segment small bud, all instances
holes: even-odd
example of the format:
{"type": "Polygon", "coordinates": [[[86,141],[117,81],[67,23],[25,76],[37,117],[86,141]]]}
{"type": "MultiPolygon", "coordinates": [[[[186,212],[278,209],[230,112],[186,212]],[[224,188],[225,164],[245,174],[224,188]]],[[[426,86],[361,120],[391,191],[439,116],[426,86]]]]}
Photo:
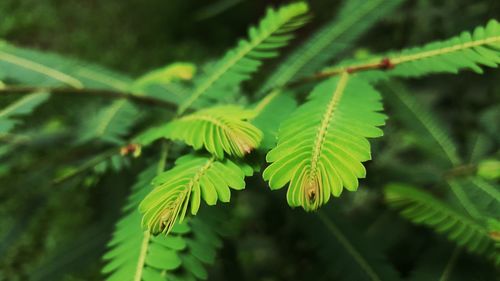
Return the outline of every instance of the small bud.
{"type": "Polygon", "coordinates": [[[133,157],[136,158],[140,156],[141,154],[141,146],[138,144],[129,144],[120,148],[120,154],[123,156],[127,155],[131,153],[132,153],[133,157]]]}

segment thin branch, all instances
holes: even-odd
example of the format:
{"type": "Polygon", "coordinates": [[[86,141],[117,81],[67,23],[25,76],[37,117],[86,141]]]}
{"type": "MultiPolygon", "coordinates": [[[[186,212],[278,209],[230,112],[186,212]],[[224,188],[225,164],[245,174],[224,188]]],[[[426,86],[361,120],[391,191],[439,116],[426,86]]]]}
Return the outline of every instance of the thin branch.
{"type": "MultiPolygon", "coordinates": [[[[81,95],[86,95],[102,97],[114,99],[126,99],[135,103],[160,107],[172,110],[176,110],[178,106],[176,104],[152,97],[119,91],[104,89],[75,88],[61,87],[27,86],[4,86],[0,88],[0,95],[13,94],[23,95],[44,91],[53,94],[58,94],[74,96],[81,95]]],[[[355,65],[354,66],[337,68],[327,71],[319,72],[311,76],[307,77],[285,84],[282,88],[292,88],[307,83],[328,78],[334,76],[341,74],[343,72],[353,73],[363,71],[377,69],[390,69],[394,67],[394,65],[387,57],[378,62],[355,65]]]]}
{"type": "Polygon", "coordinates": [[[460,177],[465,177],[473,175],[477,173],[477,165],[473,164],[463,164],[465,165],[461,165],[455,166],[444,173],[443,176],[446,179],[450,179],[460,177]]]}
{"type": "Polygon", "coordinates": [[[152,97],[117,91],[104,89],[91,89],[85,88],[81,89],[73,88],[51,87],[17,86],[6,86],[1,88],[0,89],[0,95],[13,94],[25,95],[35,92],[48,92],[52,94],[59,94],[72,96],[85,95],[95,96],[116,99],[126,99],[135,103],[160,107],[171,110],[175,110],[178,106],[176,104],[152,97]]]}
{"type": "Polygon", "coordinates": [[[345,72],[349,73],[353,73],[377,69],[382,70],[388,70],[394,68],[395,64],[388,58],[384,58],[377,62],[373,62],[345,67],[340,67],[325,71],[319,72],[310,76],[305,77],[288,83],[283,86],[285,88],[292,88],[307,83],[325,79],[334,76],[338,75],[345,72]]]}

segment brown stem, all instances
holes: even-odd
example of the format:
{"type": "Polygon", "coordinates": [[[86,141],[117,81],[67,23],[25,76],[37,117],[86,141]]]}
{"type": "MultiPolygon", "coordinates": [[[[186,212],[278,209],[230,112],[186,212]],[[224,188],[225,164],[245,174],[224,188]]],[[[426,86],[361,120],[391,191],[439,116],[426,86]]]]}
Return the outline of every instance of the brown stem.
{"type": "Polygon", "coordinates": [[[477,171],[477,166],[473,164],[466,164],[458,166],[457,166],[447,171],[443,174],[444,178],[448,179],[452,178],[469,176],[475,174],[477,171]]]}
{"type": "Polygon", "coordinates": [[[83,88],[85,89],[55,87],[11,86],[0,88],[0,95],[5,94],[16,94],[23,95],[35,92],[40,92],[44,91],[53,94],[72,95],[70,96],[83,95],[87,95],[103,97],[114,99],[125,99],[140,104],[156,106],[172,110],[176,109],[177,105],[160,99],[128,93],[104,89],[91,89],[83,88]]]}
{"type": "Polygon", "coordinates": [[[393,64],[389,58],[382,58],[379,62],[356,65],[345,67],[341,67],[337,68],[327,71],[319,72],[311,76],[305,77],[295,81],[293,81],[284,85],[284,88],[290,88],[311,82],[324,79],[341,74],[343,72],[354,73],[364,71],[377,69],[384,70],[388,70],[394,68],[395,64],[393,64]]]}

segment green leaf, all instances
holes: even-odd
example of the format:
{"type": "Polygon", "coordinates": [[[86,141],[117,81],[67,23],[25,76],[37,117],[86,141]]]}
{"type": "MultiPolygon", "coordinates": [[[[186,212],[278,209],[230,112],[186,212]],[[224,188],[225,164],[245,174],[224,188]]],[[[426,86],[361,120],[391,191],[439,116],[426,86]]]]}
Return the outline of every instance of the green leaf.
{"type": "Polygon", "coordinates": [[[240,40],[235,48],[227,52],[225,56],[216,63],[199,82],[196,86],[190,97],[180,106],[179,113],[182,113],[202,97],[214,99],[226,99],[231,97],[241,82],[249,79],[254,72],[256,72],[262,63],[262,60],[278,56],[278,49],[286,46],[293,37],[292,32],[306,23],[307,19],[306,14],[308,10],[308,6],[303,2],[299,2],[287,5],[277,10],[272,9],[268,9],[266,16],[262,19],[256,27],[250,27],[248,34],[248,40],[240,40]]]}
{"type": "MultiPolygon", "coordinates": [[[[12,46],[4,41],[0,41],[0,80],[8,79],[20,84],[38,87],[64,87],[113,90],[123,92],[129,92],[132,88],[132,79],[119,73],[80,61],[44,52],[12,46]]],[[[139,112],[129,101],[117,100],[107,106],[88,113],[89,117],[82,120],[82,125],[79,129],[79,142],[86,142],[96,139],[107,143],[118,144],[124,143],[123,138],[128,134],[130,129],[138,120],[137,116],[139,112]]],[[[144,87],[153,80],[158,78],[159,73],[155,72],[143,77],[139,81],[144,87]]],[[[150,95],[154,94],[154,90],[140,88],[138,94],[150,95]]],[[[179,103],[181,99],[168,97],[168,99],[179,103]]],[[[179,74],[178,67],[170,70],[179,74]]],[[[185,76],[190,73],[180,74],[185,76]]]]}
{"type": "Polygon", "coordinates": [[[237,190],[245,189],[244,177],[251,174],[246,173],[247,169],[243,169],[229,159],[218,161],[212,158],[191,155],[187,155],[178,159],[174,168],[159,175],[153,181],[154,189],[145,198],[141,203],[139,209],[143,215],[142,226],[154,234],[168,234],[177,221],[182,222],[184,218],[189,206],[191,214],[195,215],[199,210],[201,198],[209,205],[214,205],[217,201],[230,202],[230,188],[237,190]]]}
{"type": "Polygon", "coordinates": [[[417,98],[410,94],[403,84],[392,81],[391,82],[382,84],[385,90],[386,100],[391,104],[401,121],[415,132],[420,144],[432,151],[433,156],[438,155],[442,156],[450,166],[461,164],[461,160],[457,152],[457,147],[449,135],[448,131],[434,115],[431,111],[421,104],[417,98]]]}
{"type": "Polygon", "coordinates": [[[389,62],[389,70],[385,71],[385,75],[377,78],[390,77],[419,77],[425,75],[436,73],[451,73],[456,74],[461,70],[467,69],[479,73],[483,73],[482,66],[497,67],[500,62],[500,23],[492,18],[485,27],[476,27],[473,32],[464,32],[457,36],[444,41],[440,41],[429,43],[421,47],[416,47],[403,50],[399,52],[392,52],[382,55],[378,55],[366,60],[352,63],[348,62],[341,64],[341,66],[329,70],[353,68],[363,65],[377,65],[385,61],[389,62]]]}
{"type": "Polygon", "coordinates": [[[220,239],[214,228],[220,227],[220,223],[210,217],[196,218],[191,218],[181,224],[177,223],[168,236],[161,235],[154,237],[141,228],[141,215],[137,209],[139,204],[151,189],[150,183],[158,169],[156,165],[151,165],[140,174],[129,198],[123,209],[124,215],[116,225],[116,229],[111,240],[108,244],[108,251],[104,254],[103,258],[106,263],[102,270],[108,281],[141,280],[147,281],[152,280],[189,280],[187,276],[198,276],[205,266],[214,262],[216,250],[222,246],[220,239]],[[200,267],[192,268],[193,263],[200,267]]]}
{"type": "Polygon", "coordinates": [[[330,195],[339,197],[344,187],[350,191],[355,191],[358,186],[358,178],[364,178],[367,172],[361,163],[371,159],[370,146],[367,138],[380,137],[384,133],[377,127],[384,125],[386,116],[378,112],[382,110],[382,106],[380,94],[368,84],[362,80],[345,73],[340,77],[329,79],[315,87],[306,103],[298,108],[280,127],[277,146],[267,154],[267,161],[272,163],[263,173],[264,179],[269,181],[270,189],[279,189],[290,182],[287,194],[288,204],[293,207],[301,206],[307,211],[315,210],[329,201],[330,195]]]}
{"type": "Polygon", "coordinates": [[[372,0],[368,1],[362,0],[345,0],[337,16],[325,24],[291,53],[268,78],[258,92],[260,94],[265,93],[271,89],[282,86],[293,79],[302,76],[310,75],[323,67],[342,52],[347,50],[352,47],[352,43],[365,33],[386,15],[395,10],[404,0],[372,0]]]}
{"type": "Polygon", "coordinates": [[[480,254],[489,253],[493,250],[493,241],[488,234],[488,230],[484,224],[455,210],[441,201],[435,198],[431,195],[416,188],[402,184],[391,184],[386,186],[384,190],[386,201],[391,207],[400,210],[401,215],[416,224],[421,224],[432,228],[437,232],[447,235],[448,239],[471,252],[480,254]]]}
{"type": "Polygon", "coordinates": [[[126,89],[131,81],[130,78],[118,73],[95,65],[49,53],[17,47],[0,40],[0,80],[13,80],[20,84],[33,86],[67,86],[75,88],[116,89],[126,89]]]}
{"type": "Polygon", "coordinates": [[[137,119],[139,112],[137,108],[129,102],[125,100],[114,101],[110,106],[102,108],[90,115],[89,119],[82,124],[79,134],[78,142],[83,143],[97,139],[97,140],[113,144],[125,144],[124,137],[127,135],[137,119]]]}
{"type": "Polygon", "coordinates": [[[256,112],[252,110],[247,110],[237,106],[228,105],[226,106],[218,106],[198,111],[192,114],[182,117],[167,124],[166,126],[158,128],[158,132],[150,131],[147,136],[142,136],[142,141],[146,140],[150,141],[156,137],[161,136],[174,140],[181,140],[198,150],[203,147],[219,159],[224,158],[224,152],[229,155],[233,156],[242,157],[258,147],[262,138],[262,132],[248,121],[255,116],[256,112]]]}
{"type": "MultiPolygon", "coordinates": [[[[318,280],[351,280],[355,281],[362,280],[380,281],[399,280],[397,271],[387,260],[379,246],[375,241],[368,239],[364,236],[353,226],[351,221],[346,221],[345,216],[331,212],[327,212],[321,209],[317,214],[313,215],[309,214],[303,216],[309,225],[304,230],[313,244],[321,262],[318,266],[322,267],[320,276],[324,277],[318,280]],[[334,253],[335,258],[331,258],[334,253]]],[[[318,268],[313,269],[317,272],[318,268]]]]}
{"type": "Polygon", "coordinates": [[[49,93],[43,92],[38,93],[34,93],[23,97],[10,104],[6,107],[0,110],[0,134],[5,134],[12,130],[20,121],[14,118],[30,114],[34,109],[47,100],[49,93]]]}

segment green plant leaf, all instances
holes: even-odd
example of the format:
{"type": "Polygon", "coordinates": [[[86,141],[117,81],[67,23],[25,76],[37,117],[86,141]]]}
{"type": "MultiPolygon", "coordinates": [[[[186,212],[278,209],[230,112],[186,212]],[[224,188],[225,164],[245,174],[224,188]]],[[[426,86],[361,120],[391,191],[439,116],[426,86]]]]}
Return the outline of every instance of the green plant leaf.
{"type": "Polygon", "coordinates": [[[482,66],[497,67],[500,62],[500,24],[497,20],[491,19],[484,28],[482,26],[475,28],[473,32],[464,32],[457,36],[444,41],[440,41],[429,43],[421,47],[416,47],[403,50],[399,52],[392,52],[382,55],[376,55],[369,59],[353,63],[347,62],[338,67],[326,71],[335,71],[335,69],[342,69],[355,68],[362,65],[378,65],[384,61],[387,61],[388,70],[381,76],[375,76],[375,79],[390,77],[418,77],[435,73],[451,73],[456,74],[461,70],[468,69],[478,73],[483,73],[482,66]]]}
{"type": "MultiPolygon", "coordinates": [[[[102,270],[108,281],[117,281],[132,280],[136,281],[163,280],[197,280],[198,270],[204,270],[205,266],[214,263],[216,250],[222,246],[219,233],[212,228],[220,227],[220,222],[208,215],[201,218],[191,218],[180,224],[176,224],[168,236],[161,235],[154,237],[141,228],[141,215],[137,209],[139,204],[152,189],[150,184],[158,169],[157,165],[151,165],[140,174],[123,209],[123,217],[117,222],[115,231],[112,238],[108,244],[108,251],[104,254],[103,258],[106,263],[102,270]],[[195,269],[191,268],[191,263],[196,263],[200,268],[195,269]],[[186,263],[185,259],[191,261],[186,263]]],[[[216,218],[223,218],[219,213],[216,218]]]]}
{"type": "Polygon", "coordinates": [[[145,198],[141,203],[139,208],[143,216],[142,224],[143,228],[147,229],[153,234],[168,234],[177,221],[182,222],[184,218],[189,206],[191,214],[197,214],[202,199],[209,205],[215,205],[218,200],[222,202],[229,202],[231,195],[230,188],[237,190],[245,189],[244,177],[251,175],[252,169],[242,168],[229,159],[218,161],[212,158],[191,155],[187,155],[177,159],[175,167],[157,176],[153,181],[154,189],[145,198]]]}
{"type": "Polygon", "coordinates": [[[343,215],[321,209],[313,218],[311,214],[303,215],[305,220],[311,224],[304,230],[313,244],[321,262],[320,266],[324,267],[321,276],[325,278],[320,280],[350,280],[355,281],[360,280],[381,281],[400,280],[394,267],[390,264],[377,243],[360,234],[350,221],[346,221],[343,215]],[[335,253],[335,258],[332,260],[332,253],[335,253]]]}
{"type": "Polygon", "coordinates": [[[489,236],[487,227],[481,222],[457,211],[429,194],[411,186],[400,184],[388,184],[384,190],[386,201],[391,207],[400,210],[401,215],[416,224],[421,224],[432,228],[437,232],[445,234],[449,240],[453,241],[473,253],[483,254],[487,253],[491,254],[493,250],[493,241],[489,236]]]}
{"type": "Polygon", "coordinates": [[[277,10],[272,9],[268,9],[266,16],[262,19],[256,27],[250,27],[248,34],[249,40],[240,40],[235,48],[227,52],[225,56],[216,63],[199,82],[190,96],[179,108],[179,113],[183,113],[187,109],[191,107],[200,97],[216,99],[226,99],[231,96],[235,92],[235,88],[242,82],[249,79],[254,72],[256,72],[264,59],[275,57],[279,54],[278,49],[286,46],[293,37],[292,32],[306,23],[308,18],[305,16],[308,10],[307,4],[303,2],[292,3],[277,10]]]}
{"type": "Polygon", "coordinates": [[[306,103],[298,108],[280,127],[277,146],[267,154],[267,161],[272,163],[263,173],[264,179],[269,181],[270,189],[279,189],[290,182],[287,194],[288,204],[293,207],[301,206],[308,211],[314,210],[329,201],[330,195],[339,197],[344,187],[352,192],[358,188],[358,178],[364,178],[366,174],[365,168],[361,163],[371,159],[370,145],[367,138],[383,136],[383,132],[378,127],[385,123],[386,116],[378,112],[382,110],[382,106],[380,94],[364,81],[345,73],[340,77],[329,79],[315,87],[306,103]]]}
{"type": "Polygon", "coordinates": [[[246,110],[239,106],[226,105],[228,106],[218,106],[198,111],[175,120],[162,127],[155,129],[140,137],[139,142],[144,143],[148,143],[157,138],[162,136],[174,140],[181,140],[198,150],[203,147],[219,159],[224,158],[224,152],[229,155],[233,156],[242,157],[258,147],[262,138],[262,132],[248,121],[255,116],[256,112],[252,110],[246,110]]]}
{"type": "Polygon", "coordinates": [[[124,89],[128,87],[132,80],[128,77],[113,71],[94,65],[80,61],[45,52],[23,48],[11,45],[4,41],[0,41],[0,80],[13,80],[20,84],[34,86],[67,86],[75,88],[117,89],[124,89]]]}
{"type": "Polygon", "coordinates": [[[12,130],[20,121],[15,119],[14,117],[18,117],[29,114],[37,107],[48,99],[49,94],[45,92],[41,92],[37,93],[34,93],[23,97],[10,104],[4,108],[0,110],[0,134],[5,134],[12,130]]]}
{"type": "Polygon", "coordinates": [[[297,77],[309,75],[319,70],[334,58],[342,52],[352,47],[352,43],[358,39],[387,14],[389,14],[397,8],[404,0],[373,0],[369,1],[361,0],[345,0],[337,16],[325,24],[317,31],[293,51],[266,80],[262,87],[258,91],[259,94],[263,94],[274,88],[283,86],[288,82],[297,77]]]}

